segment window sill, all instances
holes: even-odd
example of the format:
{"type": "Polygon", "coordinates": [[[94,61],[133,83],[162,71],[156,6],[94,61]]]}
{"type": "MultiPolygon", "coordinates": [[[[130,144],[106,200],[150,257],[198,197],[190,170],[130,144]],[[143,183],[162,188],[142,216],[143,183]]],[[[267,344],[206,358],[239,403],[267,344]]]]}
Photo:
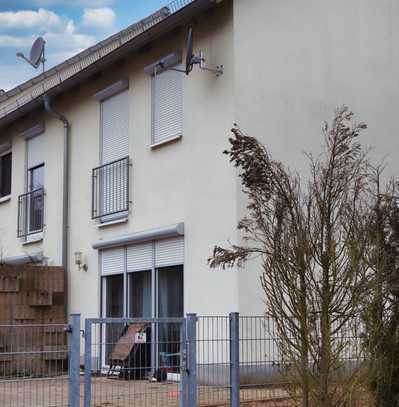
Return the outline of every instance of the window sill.
{"type": "Polygon", "coordinates": [[[113,220],[106,222],[98,224],[97,226],[99,229],[110,226],[120,224],[125,223],[128,221],[128,217],[124,217],[119,219],[113,220]]]}
{"type": "Polygon", "coordinates": [[[7,202],[11,200],[11,195],[6,195],[8,196],[5,196],[1,198],[0,199],[0,204],[3,203],[7,202]]]}
{"type": "Polygon", "coordinates": [[[27,237],[27,240],[22,243],[23,246],[32,244],[37,243],[39,243],[43,241],[43,237],[42,232],[41,234],[33,237],[27,237]]]}
{"type": "Polygon", "coordinates": [[[174,136],[161,141],[157,143],[151,144],[150,147],[152,149],[156,149],[164,145],[170,144],[174,142],[176,142],[182,139],[182,135],[176,135],[178,136],[174,136]]]}

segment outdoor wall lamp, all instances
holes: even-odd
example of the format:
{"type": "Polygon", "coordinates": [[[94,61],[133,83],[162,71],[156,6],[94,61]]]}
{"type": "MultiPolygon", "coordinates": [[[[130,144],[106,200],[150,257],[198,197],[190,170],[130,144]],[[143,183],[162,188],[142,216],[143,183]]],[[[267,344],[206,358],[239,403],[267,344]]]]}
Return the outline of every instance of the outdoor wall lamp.
{"type": "Polygon", "coordinates": [[[74,253],[75,259],[75,263],[78,267],[79,271],[83,269],[85,272],[88,269],[87,264],[83,263],[82,258],[82,252],[78,251],[74,253]]]}

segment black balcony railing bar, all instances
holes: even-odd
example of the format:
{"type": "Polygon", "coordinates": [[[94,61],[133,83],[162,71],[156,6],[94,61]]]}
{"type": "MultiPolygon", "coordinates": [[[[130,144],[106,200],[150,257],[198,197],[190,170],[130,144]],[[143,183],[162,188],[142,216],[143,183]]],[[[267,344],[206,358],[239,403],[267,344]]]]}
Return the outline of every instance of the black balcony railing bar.
{"type": "Polygon", "coordinates": [[[18,196],[18,218],[17,237],[23,237],[42,232],[44,224],[44,188],[40,188],[18,196]]]}
{"type": "Polygon", "coordinates": [[[129,208],[129,157],[125,157],[111,162],[92,169],[92,219],[102,218],[104,217],[128,212],[129,208]]]}

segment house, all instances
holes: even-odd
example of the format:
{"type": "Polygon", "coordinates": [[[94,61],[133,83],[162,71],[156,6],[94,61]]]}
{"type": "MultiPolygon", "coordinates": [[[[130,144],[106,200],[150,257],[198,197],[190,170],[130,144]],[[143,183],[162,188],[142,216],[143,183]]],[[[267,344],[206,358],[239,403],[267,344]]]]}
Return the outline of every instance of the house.
{"type": "Polygon", "coordinates": [[[322,122],[330,118],[335,107],[345,102],[370,126],[364,142],[375,147],[375,157],[386,157],[388,174],[396,173],[398,166],[394,156],[399,146],[397,112],[399,105],[398,73],[399,5],[389,0],[344,1],[308,0],[301,2],[290,0],[180,0],[0,96],[0,243],[3,263],[33,262],[66,267],[69,312],[80,312],[85,317],[109,316],[150,317],[178,316],[191,312],[207,315],[224,315],[234,310],[248,315],[261,314],[263,309],[259,260],[254,260],[239,270],[210,270],[206,262],[215,244],[242,243],[236,224],[246,211],[245,200],[236,171],[222,153],[228,146],[229,129],[236,122],[246,132],[259,138],[274,152],[274,157],[301,171],[307,169],[303,151],[320,151],[322,122]],[[194,37],[194,52],[203,51],[208,66],[224,65],[222,76],[195,66],[189,76],[177,70],[184,68],[187,34],[191,26],[194,37]]]}

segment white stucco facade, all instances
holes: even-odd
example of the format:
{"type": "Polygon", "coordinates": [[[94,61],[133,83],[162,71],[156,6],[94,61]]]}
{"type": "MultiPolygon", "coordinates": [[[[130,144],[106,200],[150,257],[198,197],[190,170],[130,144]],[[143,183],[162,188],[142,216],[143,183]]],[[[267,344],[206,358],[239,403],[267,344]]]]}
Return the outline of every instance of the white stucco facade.
{"type": "MultiPolygon", "coordinates": [[[[369,127],[364,137],[364,143],[374,147],[373,155],[379,159],[386,158],[388,175],[395,175],[399,167],[395,156],[398,146],[396,111],[399,106],[399,86],[396,78],[399,66],[398,36],[399,5],[391,0],[338,1],[250,0],[225,0],[211,12],[200,16],[191,24],[195,33],[195,48],[203,50],[210,65],[224,64],[224,74],[220,77],[195,69],[187,78],[183,73],[183,136],[179,141],[151,149],[151,102],[150,77],[144,73],[144,67],[176,49],[184,49],[187,25],[154,41],[148,50],[134,53],[58,97],[52,105],[70,121],[70,170],[68,300],[68,312],[81,312],[85,318],[99,316],[101,308],[99,254],[91,245],[99,240],[183,222],[185,227],[184,242],[184,313],[194,312],[204,315],[224,315],[235,310],[245,314],[261,314],[263,306],[259,276],[262,269],[255,260],[239,270],[211,270],[206,263],[214,245],[241,241],[235,225],[245,213],[245,202],[236,171],[222,153],[228,146],[229,129],[236,122],[245,132],[262,140],[277,159],[302,172],[307,170],[303,151],[319,152],[322,144],[321,127],[324,120],[329,120],[336,106],[347,104],[369,127]],[[131,203],[127,223],[98,228],[98,221],[91,219],[91,170],[100,164],[100,105],[93,95],[122,78],[128,78],[129,142],[131,203]],[[89,269],[82,272],[74,263],[75,251],[81,251],[89,269]]],[[[50,265],[61,265],[62,223],[62,176],[63,128],[61,123],[40,109],[0,129],[0,144],[11,141],[13,154],[11,199],[0,204],[0,242],[2,257],[6,258],[41,250],[50,265]],[[20,133],[39,121],[45,122],[45,224],[42,241],[28,244],[16,237],[18,195],[25,193],[26,171],[26,143],[20,133]]]]}
{"type": "MultiPolygon", "coordinates": [[[[210,73],[195,71],[187,78],[183,73],[183,135],[180,140],[151,149],[151,78],[144,73],[144,67],[167,54],[184,47],[187,26],[156,41],[149,52],[129,56],[120,63],[105,71],[96,79],[83,84],[58,98],[53,104],[55,109],[65,115],[70,123],[70,187],[69,222],[68,313],[78,312],[87,317],[99,316],[101,309],[99,252],[91,247],[98,240],[183,222],[185,227],[184,246],[184,313],[197,312],[203,314],[225,314],[238,309],[238,297],[237,274],[231,271],[213,271],[206,264],[214,245],[236,240],[237,198],[236,194],[235,171],[221,153],[228,145],[227,139],[229,130],[234,120],[233,94],[233,30],[232,7],[226,3],[217,13],[199,19],[193,26],[196,37],[196,46],[204,51],[209,61],[223,61],[225,68],[223,76],[219,78],[210,73]],[[127,222],[99,228],[99,222],[91,219],[91,170],[99,165],[100,147],[100,104],[94,97],[95,93],[123,78],[129,79],[128,99],[129,119],[129,155],[132,165],[130,175],[131,203],[127,222]],[[87,272],[78,270],[74,257],[75,251],[81,251],[88,268],[87,272]]],[[[19,133],[36,122],[31,116],[9,127],[3,137],[12,139],[13,167],[11,200],[0,205],[1,242],[4,259],[41,250],[50,265],[61,265],[62,213],[62,170],[63,128],[62,123],[43,112],[39,112],[45,124],[45,224],[42,241],[28,244],[16,237],[17,197],[25,191],[25,141],[19,133]]]]}

